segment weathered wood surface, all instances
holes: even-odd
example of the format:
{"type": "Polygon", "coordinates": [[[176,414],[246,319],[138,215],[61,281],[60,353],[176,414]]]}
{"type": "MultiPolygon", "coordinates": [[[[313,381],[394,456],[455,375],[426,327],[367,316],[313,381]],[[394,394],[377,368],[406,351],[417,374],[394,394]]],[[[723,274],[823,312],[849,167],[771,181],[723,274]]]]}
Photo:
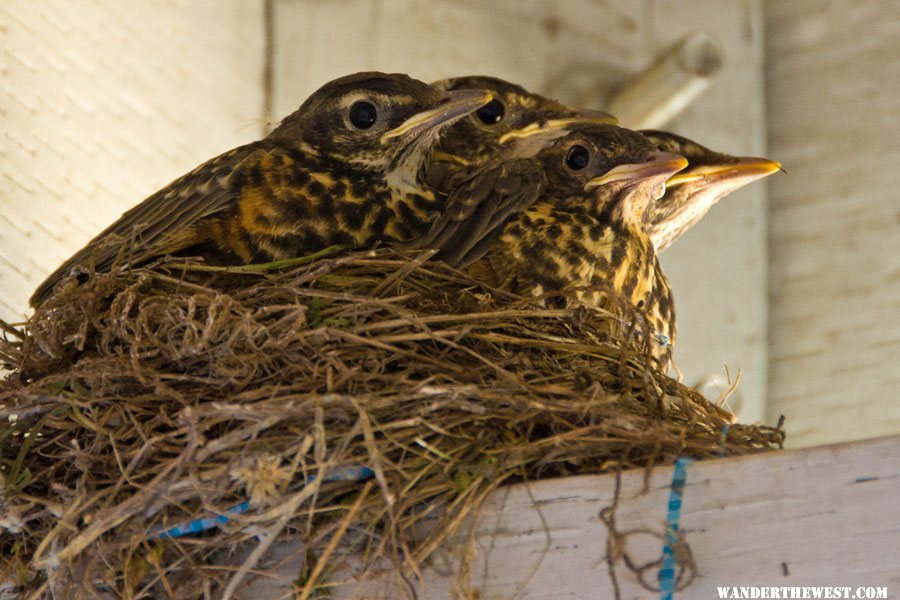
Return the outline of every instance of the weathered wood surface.
{"type": "Polygon", "coordinates": [[[900,432],[900,372],[896,366],[900,351],[900,168],[900,11],[895,0],[849,1],[796,0],[766,3],[768,61],[767,88],[771,153],[787,168],[787,175],[770,178],[771,199],[770,415],[786,414],[793,444],[810,445],[900,432]]]}
{"type": "Polygon", "coordinates": [[[161,187],[216,154],[259,136],[263,128],[262,109],[263,30],[262,2],[239,0],[156,0],[152,2],[123,2],[119,0],[3,0],[0,4],[0,318],[18,321],[27,310],[27,298],[46,275],[124,212],[161,187]]]}
{"type": "MultiPolygon", "coordinates": [[[[900,436],[867,441],[695,463],[688,467],[681,522],[699,574],[690,586],[675,595],[680,600],[717,598],[716,586],[770,586],[886,586],[892,594],[900,585],[900,436]]],[[[599,518],[600,511],[614,503],[615,475],[601,475],[542,481],[502,488],[489,499],[475,526],[476,539],[470,564],[471,588],[480,600],[573,598],[598,599],[614,597],[606,557],[607,528],[599,518]]],[[[619,532],[642,529],[658,534],[663,533],[672,472],[669,467],[654,469],[645,488],[645,472],[637,470],[623,473],[616,517],[619,532]]],[[[438,561],[447,577],[426,569],[425,583],[418,587],[419,598],[451,598],[457,567],[438,561]]],[[[402,585],[378,582],[361,587],[340,587],[335,598],[409,598],[402,585]]],[[[628,537],[628,549],[639,563],[659,559],[662,545],[657,536],[647,533],[628,537]]],[[[621,562],[614,565],[624,599],[655,598],[658,594],[642,588],[621,562]]],[[[299,563],[289,543],[280,546],[282,585],[298,576],[299,563]]],[[[276,579],[258,580],[243,591],[243,598],[274,597],[280,587],[276,579]]],[[[655,581],[657,568],[648,571],[648,580],[655,581]]],[[[453,552],[442,557],[452,561],[453,552]]]]}

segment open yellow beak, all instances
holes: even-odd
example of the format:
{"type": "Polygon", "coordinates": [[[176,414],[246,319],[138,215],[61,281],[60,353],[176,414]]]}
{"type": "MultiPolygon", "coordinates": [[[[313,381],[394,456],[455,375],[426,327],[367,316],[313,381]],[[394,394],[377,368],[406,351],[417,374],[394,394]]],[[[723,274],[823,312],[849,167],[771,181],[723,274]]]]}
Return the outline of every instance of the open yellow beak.
{"type": "Polygon", "coordinates": [[[415,114],[397,127],[386,132],[379,138],[382,144],[391,139],[403,136],[417,136],[426,131],[442,125],[447,125],[464,116],[482,107],[493,99],[491,94],[482,90],[459,90],[448,92],[448,99],[435,108],[415,114]]]}
{"type": "Polygon", "coordinates": [[[603,175],[589,180],[585,185],[585,190],[619,181],[638,182],[655,178],[668,179],[674,174],[688,166],[688,160],[677,154],[657,151],[650,154],[646,162],[618,165],[603,175]]]}
{"type": "Polygon", "coordinates": [[[544,134],[558,130],[563,129],[575,124],[607,124],[614,125],[618,123],[618,120],[610,114],[600,111],[585,111],[577,116],[564,118],[552,119],[542,122],[533,122],[520,129],[511,131],[506,133],[499,138],[499,143],[503,144],[513,139],[526,138],[538,134],[544,134]]]}
{"type": "Polygon", "coordinates": [[[693,168],[686,172],[676,174],[666,181],[666,186],[670,187],[699,180],[717,181],[728,180],[745,180],[749,182],[772,174],[782,169],[782,164],[768,159],[752,157],[740,157],[735,163],[716,165],[706,165],[693,168]]]}

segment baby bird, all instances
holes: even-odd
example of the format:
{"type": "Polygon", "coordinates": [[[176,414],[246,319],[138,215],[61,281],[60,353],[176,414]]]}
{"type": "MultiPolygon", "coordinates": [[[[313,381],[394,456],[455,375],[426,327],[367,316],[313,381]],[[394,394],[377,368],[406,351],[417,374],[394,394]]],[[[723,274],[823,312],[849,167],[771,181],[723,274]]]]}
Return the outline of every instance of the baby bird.
{"type": "MultiPolygon", "coordinates": [[[[492,100],[446,129],[438,146],[427,166],[427,181],[437,192],[450,196],[438,222],[426,236],[416,240],[412,246],[438,248],[437,258],[458,267],[482,254],[499,232],[495,228],[508,217],[523,209],[536,199],[536,193],[543,186],[544,174],[528,160],[510,160],[509,146],[516,140],[540,132],[546,136],[554,132],[564,133],[566,126],[572,123],[615,124],[615,118],[604,112],[572,109],[555,100],[532,93],[517,85],[498,78],[485,76],[471,76],[443,80],[431,84],[447,91],[482,90],[492,95],[492,100]],[[490,202],[483,202],[489,189],[494,187],[490,202]],[[471,178],[473,172],[482,170],[481,177],[471,178]],[[460,192],[456,189],[461,186],[467,187],[460,192]],[[482,189],[470,189],[475,184],[482,189]]],[[[518,158],[525,158],[521,146],[518,158]]]]}
{"type": "Polygon", "coordinates": [[[443,128],[489,102],[492,96],[481,90],[445,91],[404,75],[367,72],[342,77],[321,87],[264,139],[241,146],[212,159],[158,191],[125,214],[52,273],[35,291],[30,304],[38,307],[64,278],[91,265],[98,271],[108,270],[124,250],[124,264],[134,265],[168,254],[203,256],[211,264],[232,265],[294,257],[335,245],[364,246],[377,242],[409,241],[425,233],[442,208],[442,199],[425,183],[424,168],[443,128]]]}
{"type": "MultiPolygon", "coordinates": [[[[664,363],[669,361],[676,334],[674,300],[643,221],[650,205],[665,192],[665,181],[688,164],[684,157],[658,150],[641,134],[611,125],[574,123],[563,129],[536,131],[517,140],[507,158],[518,180],[523,172],[542,173],[530,193],[531,203],[498,226],[496,240],[466,268],[472,275],[489,280],[499,287],[537,296],[562,295],[566,302],[604,309],[617,302],[613,296],[626,300],[646,321],[651,330],[652,353],[664,363]]],[[[481,180],[503,181],[503,166],[487,167],[473,175],[455,194],[475,194],[477,203],[507,203],[507,195],[497,183],[483,184],[481,180]]]]}
{"type": "Polygon", "coordinates": [[[764,158],[733,156],[711,150],[687,138],[666,131],[642,130],[641,134],[648,138],[659,150],[676,153],[685,157],[689,163],[687,167],[667,181],[665,195],[651,206],[646,217],[647,229],[658,252],[665,250],[679,237],[696,225],[720,199],[752,182],[777,172],[782,168],[780,163],[764,158]]]}
{"type": "Polygon", "coordinates": [[[573,120],[612,124],[617,122],[613,116],[605,112],[571,108],[555,100],[531,92],[520,86],[495,77],[483,76],[465,76],[437,81],[431,85],[449,91],[472,90],[483,90],[491,94],[492,100],[446,130],[429,166],[429,182],[438,183],[445,177],[463,167],[478,167],[494,159],[503,150],[502,143],[508,134],[532,131],[537,128],[564,126],[573,120]]]}
{"type": "MultiPolygon", "coordinates": [[[[492,94],[493,100],[447,129],[428,167],[428,179],[436,189],[448,193],[473,170],[502,156],[509,141],[521,136],[528,136],[536,131],[564,127],[576,122],[605,123],[615,124],[615,118],[603,112],[571,108],[559,102],[528,91],[520,86],[493,77],[469,76],[438,81],[433,84],[449,90],[482,89],[492,94]]],[[[647,209],[645,224],[659,253],[699,221],[715,203],[728,194],[745,185],[780,169],[779,163],[762,158],[736,157],[710,150],[686,138],[664,131],[647,130],[640,132],[661,150],[681,154],[690,161],[689,167],[668,182],[665,195],[647,209]]],[[[483,234],[487,232],[471,231],[470,235],[483,234]]]]}

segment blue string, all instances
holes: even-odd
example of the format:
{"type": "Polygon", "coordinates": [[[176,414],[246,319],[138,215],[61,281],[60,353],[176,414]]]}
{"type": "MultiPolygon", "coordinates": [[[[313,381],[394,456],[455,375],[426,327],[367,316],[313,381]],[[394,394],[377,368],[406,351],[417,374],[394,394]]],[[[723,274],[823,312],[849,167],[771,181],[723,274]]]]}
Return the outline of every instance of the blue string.
{"type": "Polygon", "coordinates": [[[670,338],[666,335],[660,332],[654,331],[657,343],[659,344],[661,348],[667,348],[670,344],[670,338]]]}
{"type": "MultiPolygon", "coordinates": [[[[167,539],[196,534],[226,524],[235,516],[245,512],[250,508],[250,501],[244,501],[229,508],[220,515],[193,520],[193,521],[164,530],[160,527],[155,527],[150,530],[150,534],[157,539],[167,539]]],[[[323,482],[342,481],[364,481],[374,476],[374,471],[366,466],[349,465],[334,469],[323,478],[323,482]]],[[[304,486],[316,480],[315,474],[305,478],[304,486]]]]}
{"type": "Polygon", "coordinates": [[[725,456],[727,440],[730,427],[730,424],[726,423],[721,430],[722,434],[722,441],[720,451],[720,456],[724,457],[725,456]]]}
{"type": "Polygon", "coordinates": [[[676,568],[675,549],[678,539],[679,523],[684,489],[686,481],[686,468],[693,461],[689,458],[681,457],[675,462],[669,496],[665,537],[662,566],[659,573],[659,580],[662,600],[672,600],[676,585],[676,568]]]}

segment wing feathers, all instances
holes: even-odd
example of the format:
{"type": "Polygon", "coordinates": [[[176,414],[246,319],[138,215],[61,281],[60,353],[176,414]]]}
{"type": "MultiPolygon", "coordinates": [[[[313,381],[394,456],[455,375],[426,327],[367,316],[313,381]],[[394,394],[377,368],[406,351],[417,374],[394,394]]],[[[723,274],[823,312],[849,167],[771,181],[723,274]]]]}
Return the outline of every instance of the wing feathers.
{"type": "Polygon", "coordinates": [[[546,187],[546,176],[537,163],[527,159],[516,159],[481,169],[461,182],[453,186],[444,210],[429,232],[414,244],[418,247],[438,249],[436,257],[452,265],[463,266],[483,255],[498,230],[509,217],[527,208],[538,199],[546,187]]]}
{"type": "Polygon", "coordinates": [[[125,264],[134,264],[205,241],[185,233],[200,220],[235,206],[240,196],[240,177],[234,177],[267,153],[259,141],[229,151],[208,161],[149,197],[126,213],[66,261],[37,288],[30,300],[31,306],[39,306],[56,286],[76,268],[92,266],[97,271],[108,270],[120,256],[125,264]]]}

